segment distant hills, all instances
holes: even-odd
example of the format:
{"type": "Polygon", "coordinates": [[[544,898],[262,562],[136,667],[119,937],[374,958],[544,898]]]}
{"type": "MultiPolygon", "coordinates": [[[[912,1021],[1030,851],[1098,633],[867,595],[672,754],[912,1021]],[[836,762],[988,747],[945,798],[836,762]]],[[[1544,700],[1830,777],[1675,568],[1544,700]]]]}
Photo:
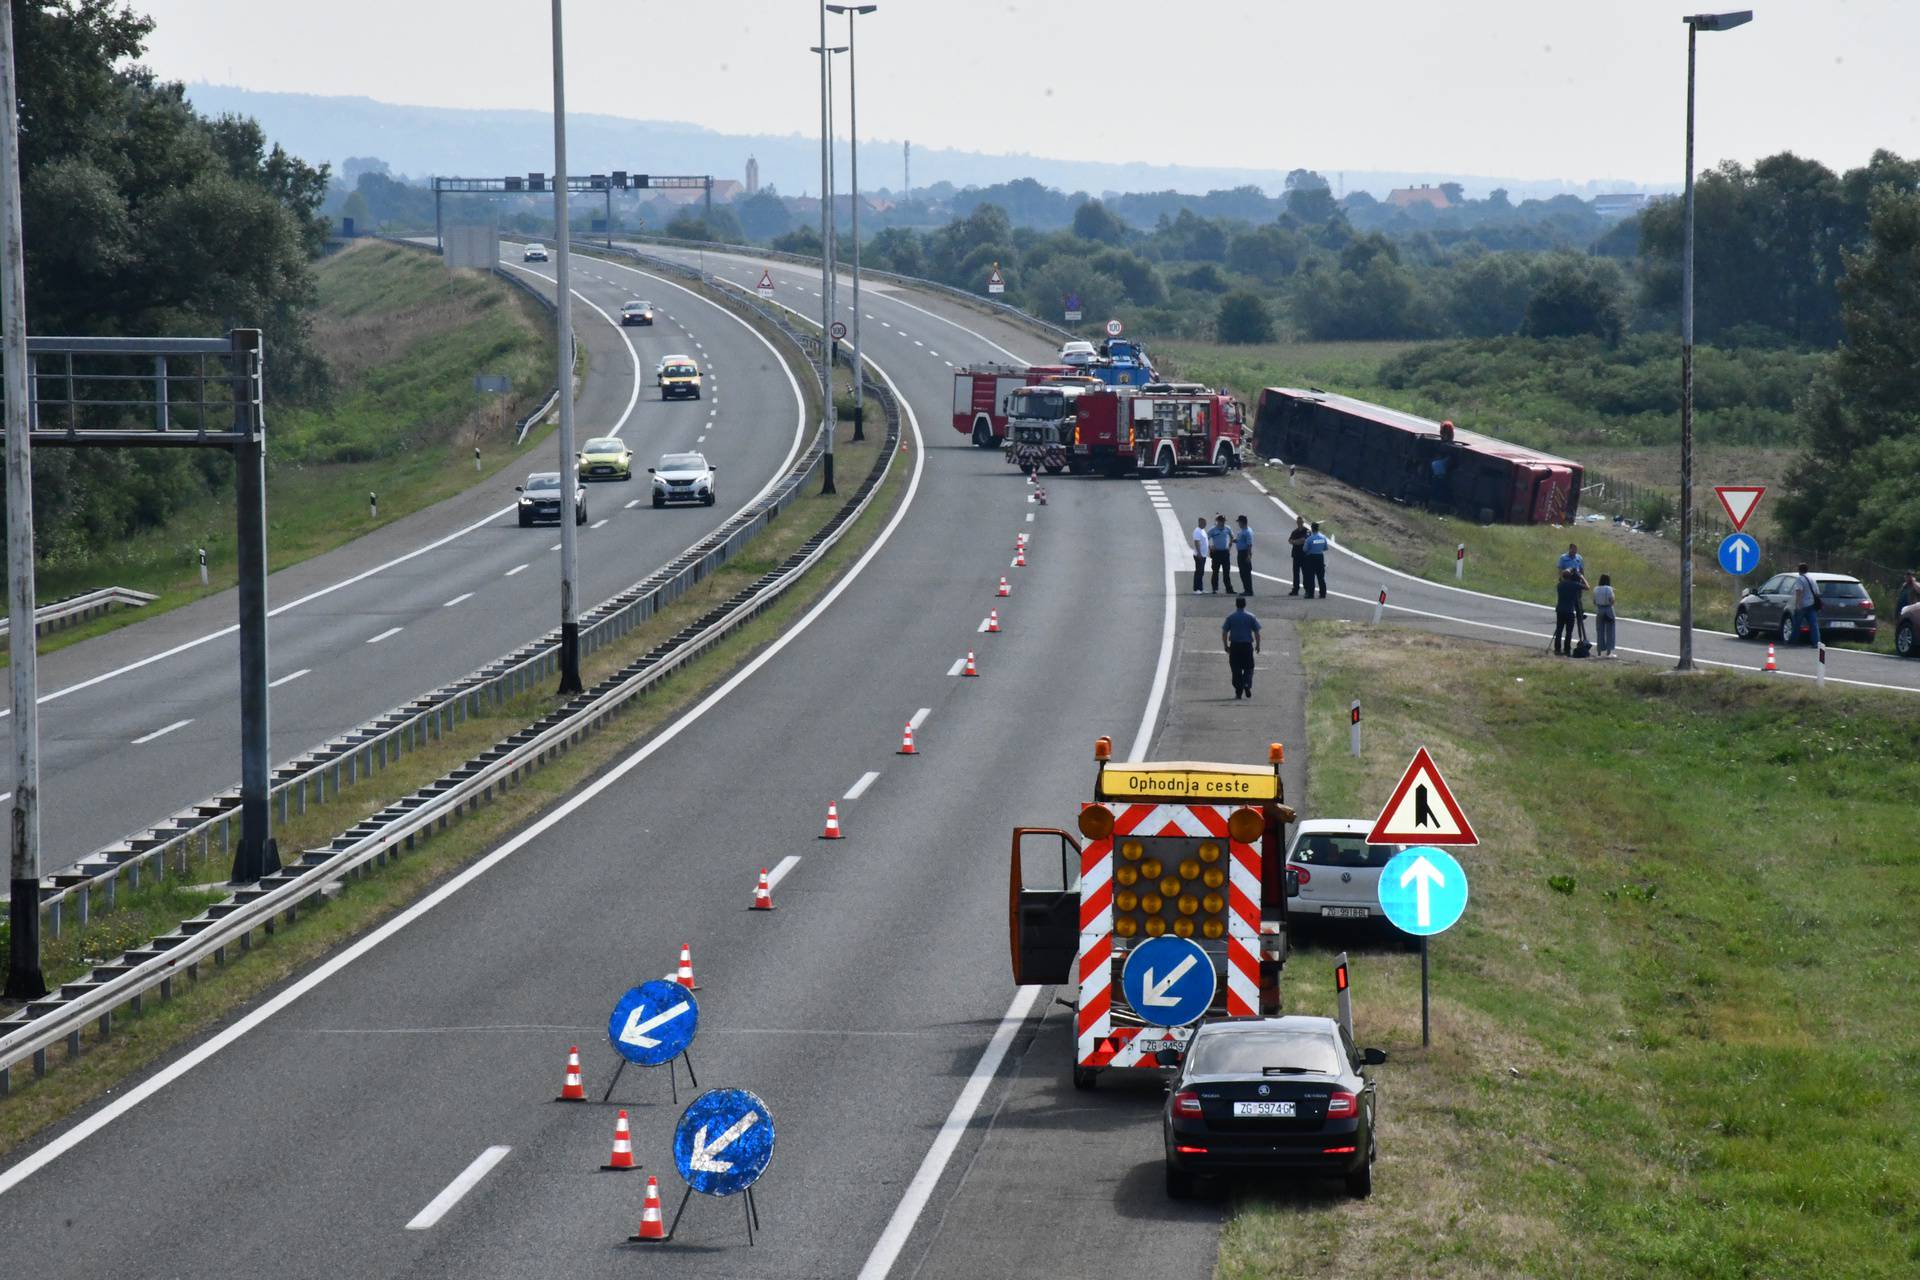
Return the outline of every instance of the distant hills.
{"type": "MultiPolygon", "coordinates": [[[[551,117],[547,112],[407,106],[358,97],[279,93],[200,83],[188,86],[188,98],[204,113],[239,113],[257,119],[270,138],[311,163],[339,164],[349,156],[378,157],[397,174],[482,176],[552,169],[551,117]]],[[[576,113],[569,120],[569,154],[577,172],[696,173],[742,179],[749,154],[758,160],[762,184],[775,184],[784,195],[817,194],[820,161],[817,135],[728,135],[686,123],[576,113]]],[[[914,147],[911,174],[916,190],[943,181],[965,188],[1030,177],[1063,191],[1109,192],[1175,190],[1196,193],[1251,184],[1275,194],[1281,189],[1287,169],[1203,167],[1146,161],[1104,162],[914,147]]],[[[1472,197],[1503,186],[1515,200],[1657,189],[1626,181],[1569,181],[1433,172],[1348,171],[1320,169],[1328,181],[1344,191],[1367,190],[1380,197],[1395,187],[1458,181],[1472,197]]],[[[863,187],[899,189],[902,179],[900,142],[868,139],[862,149],[863,187]]]]}

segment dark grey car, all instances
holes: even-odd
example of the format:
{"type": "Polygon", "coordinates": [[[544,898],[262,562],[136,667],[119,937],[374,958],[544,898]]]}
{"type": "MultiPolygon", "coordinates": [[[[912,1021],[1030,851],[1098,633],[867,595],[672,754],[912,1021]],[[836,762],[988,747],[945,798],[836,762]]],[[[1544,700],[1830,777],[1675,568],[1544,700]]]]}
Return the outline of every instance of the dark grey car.
{"type": "MultiPolygon", "coordinates": [[[[525,484],[515,488],[521,494],[517,504],[518,524],[524,528],[538,523],[551,522],[557,524],[562,520],[562,492],[560,475],[556,472],[530,473],[525,484]]],[[[575,483],[574,517],[576,525],[585,525],[588,519],[584,488],[575,483]]]]}
{"type": "MultiPolygon", "coordinates": [[[[1735,610],[1734,631],[1743,639],[1773,640],[1784,646],[1807,638],[1806,628],[1796,625],[1791,610],[1797,572],[1775,574],[1759,585],[1744,592],[1735,610]]],[[[1852,640],[1870,644],[1877,636],[1877,620],[1870,594],[1857,578],[1840,574],[1809,572],[1820,599],[1819,620],[1823,641],[1852,640]]]]}

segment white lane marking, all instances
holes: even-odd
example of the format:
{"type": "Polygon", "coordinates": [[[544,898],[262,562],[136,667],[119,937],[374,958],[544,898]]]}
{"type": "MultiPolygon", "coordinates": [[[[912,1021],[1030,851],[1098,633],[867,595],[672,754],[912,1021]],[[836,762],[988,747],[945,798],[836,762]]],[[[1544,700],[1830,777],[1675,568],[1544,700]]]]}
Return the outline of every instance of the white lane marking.
{"type": "Polygon", "coordinates": [[[472,592],[467,592],[457,596],[445,602],[443,607],[453,607],[458,605],[471,598],[475,594],[472,592]]]}
{"type": "Polygon", "coordinates": [[[365,642],[368,644],[377,644],[405,629],[401,626],[395,626],[384,631],[370,638],[365,642]]]}
{"type": "Polygon", "coordinates": [[[407,1230],[424,1230],[432,1227],[507,1155],[512,1148],[505,1145],[489,1147],[464,1170],[437,1196],[406,1224],[407,1230]]]}
{"type": "MultiPolygon", "coordinates": [[[[814,606],[738,672],[654,738],[585,787],[437,889],[221,1031],[72,1126],[0,1174],[0,1196],[272,1018],[450,898],[496,866],[597,798],[704,716],[801,636],[844,594],[880,554],[909,513],[924,474],[925,440],[911,404],[878,362],[868,360],[899,401],[914,439],[914,465],[899,507],[868,548],[814,606]]],[[[801,401],[800,424],[805,427],[805,408],[801,401]]],[[[790,460],[775,475],[785,474],[790,460]]],[[[792,382],[799,401],[798,383],[792,382]]]]}
{"type": "Polygon", "coordinates": [[[911,718],[909,722],[910,726],[917,731],[922,725],[930,714],[931,708],[922,708],[917,710],[911,718]]]}
{"type": "Polygon", "coordinates": [[[625,504],[623,509],[632,509],[640,505],[641,499],[634,499],[629,501],[625,504]]]}
{"type": "Polygon", "coordinates": [[[949,360],[944,362],[948,368],[955,368],[954,362],[949,360]]]}
{"type": "Polygon", "coordinates": [[[292,682],[311,672],[311,668],[303,668],[269,682],[269,688],[277,688],[292,682]]]}
{"type": "Polygon", "coordinates": [[[1035,519],[1035,513],[1029,512],[1025,517],[1026,522],[1033,522],[1035,519]]]}
{"type": "Polygon", "coordinates": [[[13,793],[11,791],[3,793],[0,793],[0,803],[3,803],[11,798],[13,793]]]}
{"type": "Polygon", "coordinates": [[[915,339],[914,341],[916,346],[924,347],[925,343],[921,340],[915,339]]]}
{"type": "Polygon", "coordinates": [[[957,659],[950,668],[947,673],[950,677],[959,676],[965,664],[965,658],[957,659]]]}
{"type": "Polygon", "coordinates": [[[706,435],[701,435],[696,438],[696,443],[704,443],[706,439],[706,435]]]}
{"type": "Polygon", "coordinates": [[[1269,490],[1259,481],[1254,479],[1248,475],[1248,480],[1258,492],[1264,495],[1268,494],[1269,490]]]}
{"type": "Polygon", "coordinates": [[[146,735],[132,740],[132,745],[143,745],[192,723],[192,718],[177,721],[162,728],[146,735]]]}
{"type": "Polygon", "coordinates": [[[563,543],[556,543],[551,546],[549,550],[553,552],[559,552],[562,548],[563,543]]]}
{"type": "Polygon", "coordinates": [[[589,527],[591,529],[597,529],[602,527],[609,522],[607,518],[602,518],[592,523],[589,527]]]}
{"type": "Polygon", "coordinates": [[[844,794],[843,798],[850,801],[858,799],[880,776],[878,771],[868,771],[844,794]]]}
{"type": "Polygon", "coordinates": [[[868,320],[873,320],[874,316],[870,314],[863,313],[863,317],[868,320]]]}
{"type": "Polygon", "coordinates": [[[883,327],[891,328],[893,327],[890,322],[883,321],[880,322],[883,327]]]}
{"type": "Polygon", "coordinates": [[[975,629],[980,633],[986,633],[989,621],[988,619],[983,618],[975,629]]]}
{"type": "Polygon", "coordinates": [[[526,570],[529,566],[527,563],[523,563],[505,572],[503,576],[508,577],[514,576],[526,570]]]}
{"type": "MultiPolygon", "coordinates": [[[[379,574],[453,542],[513,512],[515,508],[508,505],[440,538],[341,580],[270,609],[268,617],[275,617],[379,574]]],[[[50,702],[238,632],[238,625],[233,625],[208,633],[144,658],[40,696],[37,700],[40,705],[50,702]]],[[[641,381],[640,360],[630,341],[621,333],[622,340],[628,347],[633,366],[633,387],[627,404],[610,433],[619,436],[637,403],[641,381]]],[[[604,311],[581,297],[591,307],[619,331],[620,327],[604,311]]],[[[10,714],[10,708],[0,708],[0,719],[10,714]]]]}
{"type": "MultiPolygon", "coordinates": [[[[1041,988],[1027,985],[1017,992],[910,1183],[858,1275],[859,1280],[885,1280],[902,1251],[1006,1055],[1012,1040],[1028,1017],[1041,988]]],[[[1173,660],[1176,612],[1174,579],[1175,549],[1181,549],[1181,531],[1170,516],[1160,517],[1167,544],[1167,560],[1162,569],[1166,602],[1161,643],[1153,682],[1128,760],[1143,759],[1158,721],[1173,660]]]]}
{"type": "Polygon", "coordinates": [[[799,855],[788,855],[779,862],[768,874],[768,886],[769,890],[775,887],[802,861],[799,855]]]}

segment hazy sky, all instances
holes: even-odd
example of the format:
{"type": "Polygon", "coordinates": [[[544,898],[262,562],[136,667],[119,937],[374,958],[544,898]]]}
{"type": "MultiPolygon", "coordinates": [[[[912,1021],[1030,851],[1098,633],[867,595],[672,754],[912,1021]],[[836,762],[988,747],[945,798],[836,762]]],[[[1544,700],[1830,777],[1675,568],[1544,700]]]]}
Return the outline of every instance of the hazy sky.
{"type": "MultiPolygon", "coordinates": [[[[1675,182],[1681,177],[1686,8],[1663,0],[1266,0],[1104,0],[879,0],[879,11],[859,20],[861,137],[1043,156],[1280,168],[1424,170],[1525,177],[1675,182]]],[[[132,0],[156,20],[147,63],[167,78],[438,106],[551,108],[548,0],[383,0],[132,0]]],[[[1701,166],[1790,149],[1842,169],[1862,162],[1877,146],[1920,155],[1920,0],[1758,0],[1750,26],[1702,36],[1697,146],[1701,166]]],[[[815,0],[566,0],[569,110],[694,123],[729,132],[818,134],[819,107],[815,0]]],[[[843,43],[845,18],[833,18],[830,42],[843,43]]]]}

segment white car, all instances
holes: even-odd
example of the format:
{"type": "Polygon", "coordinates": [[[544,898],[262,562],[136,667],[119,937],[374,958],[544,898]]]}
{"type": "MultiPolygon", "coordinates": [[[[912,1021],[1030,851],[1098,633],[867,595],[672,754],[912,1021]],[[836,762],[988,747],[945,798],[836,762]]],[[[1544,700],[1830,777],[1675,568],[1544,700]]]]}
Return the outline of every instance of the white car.
{"type": "Polygon", "coordinates": [[[1069,341],[1062,346],[1059,357],[1060,364],[1072,366],[1083,366],[1093,363],[1097,355],[1094,345],[1087,341],[1069,341]]]}
{"type": "Polygon", "coordinates": [[[672,503],[697,503],[711,507],[716,502],[714,469],[700,452],[664,454],[657,466],[648,469],[653,478],[652,504],[656,509],[672,503]]]}
{"type": "Polygon", "coordinates": [[[1299,893],[1287,899],[1288,915],[1363,922],[1386,918],[1377,898],[1380,869],[1405,847],[1398,844],[1368,844],[1367,837],[1373,823],[1362,819],[1312,819],[1299,822],[1287,856],[1286,871],[1298,875],[1299,893]]]}
{"type": "Polygon", "coordinates": [[[549,262],[549,254],[542,244],[532,243],[525,246],[523,252],[523,261],[531,262],[535,261],[542,262],[549,262]]]}
{"type": "Polygon", "coordinates": [[[665,371],[669,365],[692,363],[692,359],[689,355],[678,353],[664,355],[656,366],[656,383],[664,378],[665,371]]]}

